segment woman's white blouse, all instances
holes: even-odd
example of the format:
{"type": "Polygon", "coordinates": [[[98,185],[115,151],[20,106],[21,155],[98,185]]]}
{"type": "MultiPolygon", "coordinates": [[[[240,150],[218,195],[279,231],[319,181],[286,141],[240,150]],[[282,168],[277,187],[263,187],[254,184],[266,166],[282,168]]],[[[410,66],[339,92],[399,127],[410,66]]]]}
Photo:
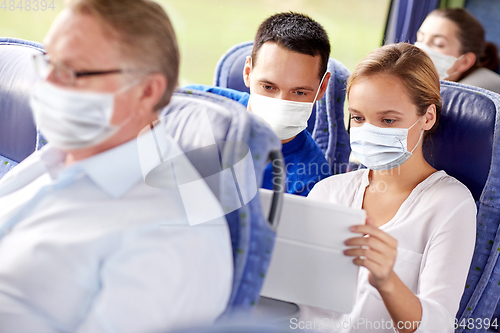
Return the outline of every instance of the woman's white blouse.
{"type": "MultiPolygon", "coordinates": [[[[443,171],[437,171],[415,187],[391,220],[379,228],[398,240],[397,258],[394,267],[394,271],[407,287],[413,291],[420,300],[423,312],[421,324],[417,332],[453,332],[454,320],[464,288],[475,244],[476,230],[476,208],[473,197],[464,185],[443,171]]],[[[317,329],[336,332],[394,332],[390,316],[377,290],[368,283],[368,270],[362,266],[359,271],[357,292],[355,306],[350,314],[342,314],[302,305],[300,318],[304,327],[313,325],[317,329]]],[[[320,181],[311,191],[308,198],[339,204],[355,208],[361,208],[366,187],[369,183],[367,168],[359,171],[334,176],[320,181]]]]}

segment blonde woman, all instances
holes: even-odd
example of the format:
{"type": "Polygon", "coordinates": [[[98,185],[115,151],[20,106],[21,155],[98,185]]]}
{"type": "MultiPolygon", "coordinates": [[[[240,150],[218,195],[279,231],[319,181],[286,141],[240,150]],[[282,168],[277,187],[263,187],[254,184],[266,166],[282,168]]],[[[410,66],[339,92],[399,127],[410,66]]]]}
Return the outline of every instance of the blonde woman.
{"type": "Polygon", "coordinates": [[[422,151],[422,142],[437,126],[441,107],[439,77],[431,60],[421,49],[409,44],[401,43],[382,47],[374,51],[358,64],[348,81],[347,93],[351,118],[351,145],[354,154],[368,169],[330,177],[318,183],[309,194],[311,198],[366,210],[368,218],[366,224],[353,227],[354,238],[346,240],[347,249],[345,255],[353,257],[353,262],[360,267],[356,302],[352,312],[346,315],[301,305],[301,320],[319,321],[329,318],[321,328],[337,332],[394,332],[394,328],[400,332],[453,332],[455,315],[458,309],[474,248],[476,207],[472,195],[464,185],[444,171],[438,171],[425,161],[422,151]]]}

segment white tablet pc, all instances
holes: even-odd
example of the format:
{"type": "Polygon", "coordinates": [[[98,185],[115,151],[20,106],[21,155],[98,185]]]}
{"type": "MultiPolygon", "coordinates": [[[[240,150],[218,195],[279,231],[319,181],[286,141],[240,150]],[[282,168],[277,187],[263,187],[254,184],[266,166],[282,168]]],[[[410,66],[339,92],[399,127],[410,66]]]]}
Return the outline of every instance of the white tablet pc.
{"type": "MultiPolygon", "coordinates": [[[[358,267],[352,263],[352,257],[348,257],[343,254],[343,250],[347,248],[343,242],[347,239],[357,236],[348,230],[351,225],[365,224],[366,211],[322,202],[296,195],[284,194],[283,207],[277,231],[277,236],[269,269],[261,292],[262,296],[295,303],[317,307],[343,313],[349,313],[354,305],[357,282],[358,267]]],[[[272,194],[271,190],[259,189],[264,216],[268,216],[272,194]]]]}

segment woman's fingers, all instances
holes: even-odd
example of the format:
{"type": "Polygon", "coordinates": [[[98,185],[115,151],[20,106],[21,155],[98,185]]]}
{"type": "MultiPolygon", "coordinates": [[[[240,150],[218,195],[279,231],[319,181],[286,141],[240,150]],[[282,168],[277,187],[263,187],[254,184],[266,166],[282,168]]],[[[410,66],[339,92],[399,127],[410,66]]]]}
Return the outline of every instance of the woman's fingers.
{"type": "Polygon", "coordinates": [[[359,246],[368,247],[376,251],[381,252],[385,252],[389,246],[385,243],[376,237],[369,236],[367,237],[357,237],[349,239],[344,242],[345,245],[350,246],[359,246]]]}
{"type": "Polygon", "coordinates": [[[350,249],[344,250],[344,254],[348,256],[361,257],[362,257],[379,265],[386,265],[390,263],[388,258],[381,253],[372,250],[367,248],[352,248],[354,249],[350,249]]]}
{"type": "Polygon", "coordinates": [[[370,260],[357,257],[358,258],[353,259],[353,263],[356,265],[366,267],[370,272],[376,276],[378,276],[382,275],[381,270],[383,270],[383,267],[375,262],[370,260]]]}
{"type": "Polygon", "coordinates": [[[383,286],[389,281],[397,254],[397,240],[367,221],[367,225],[359,225],[351,227],[351,231],[365,235],[361,237],[354,237],[345,241],[345,245],[354,247],[344,250],[345,255],[354,257],[353,262],[354,264],[365,267],[370,271],[370,283],[376,288],[383,286]]]}
{"type": "Polygon", "coordinates": [[[397,240],[389,235],[383,231],[372,225],[355,225],[357,226],[353,226],[349,229],[353,232],[358,233],[375,237],[386,243],[390,246],[396,248],[397,248],[397,240]]]}

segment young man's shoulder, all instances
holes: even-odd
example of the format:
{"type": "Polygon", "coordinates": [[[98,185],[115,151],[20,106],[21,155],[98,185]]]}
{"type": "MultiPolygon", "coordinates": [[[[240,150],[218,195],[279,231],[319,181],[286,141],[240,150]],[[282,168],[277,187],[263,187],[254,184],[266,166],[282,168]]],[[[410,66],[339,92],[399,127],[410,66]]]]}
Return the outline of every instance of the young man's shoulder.
{"type": "Polygon", "coordinates": [[[311,134],[306,130],[305,129],[304,133],[306,137],[304,144],[302,148],[305,152],[308,152],[312,159],[314,159],[322,162],[323,161],[327,162],[326,158],[323,152],[316,141],[312,138],[311,134]]]}
{"type": "Polygon", "coordinates": [[[249,93],[236,90],[228,88],[224,88],[215,86],[196,84],[186,86],[183,88],[212,93],[221,96],[231,99],[241,104],[246,107],[248,103],[250,95],[249,93]]]}

